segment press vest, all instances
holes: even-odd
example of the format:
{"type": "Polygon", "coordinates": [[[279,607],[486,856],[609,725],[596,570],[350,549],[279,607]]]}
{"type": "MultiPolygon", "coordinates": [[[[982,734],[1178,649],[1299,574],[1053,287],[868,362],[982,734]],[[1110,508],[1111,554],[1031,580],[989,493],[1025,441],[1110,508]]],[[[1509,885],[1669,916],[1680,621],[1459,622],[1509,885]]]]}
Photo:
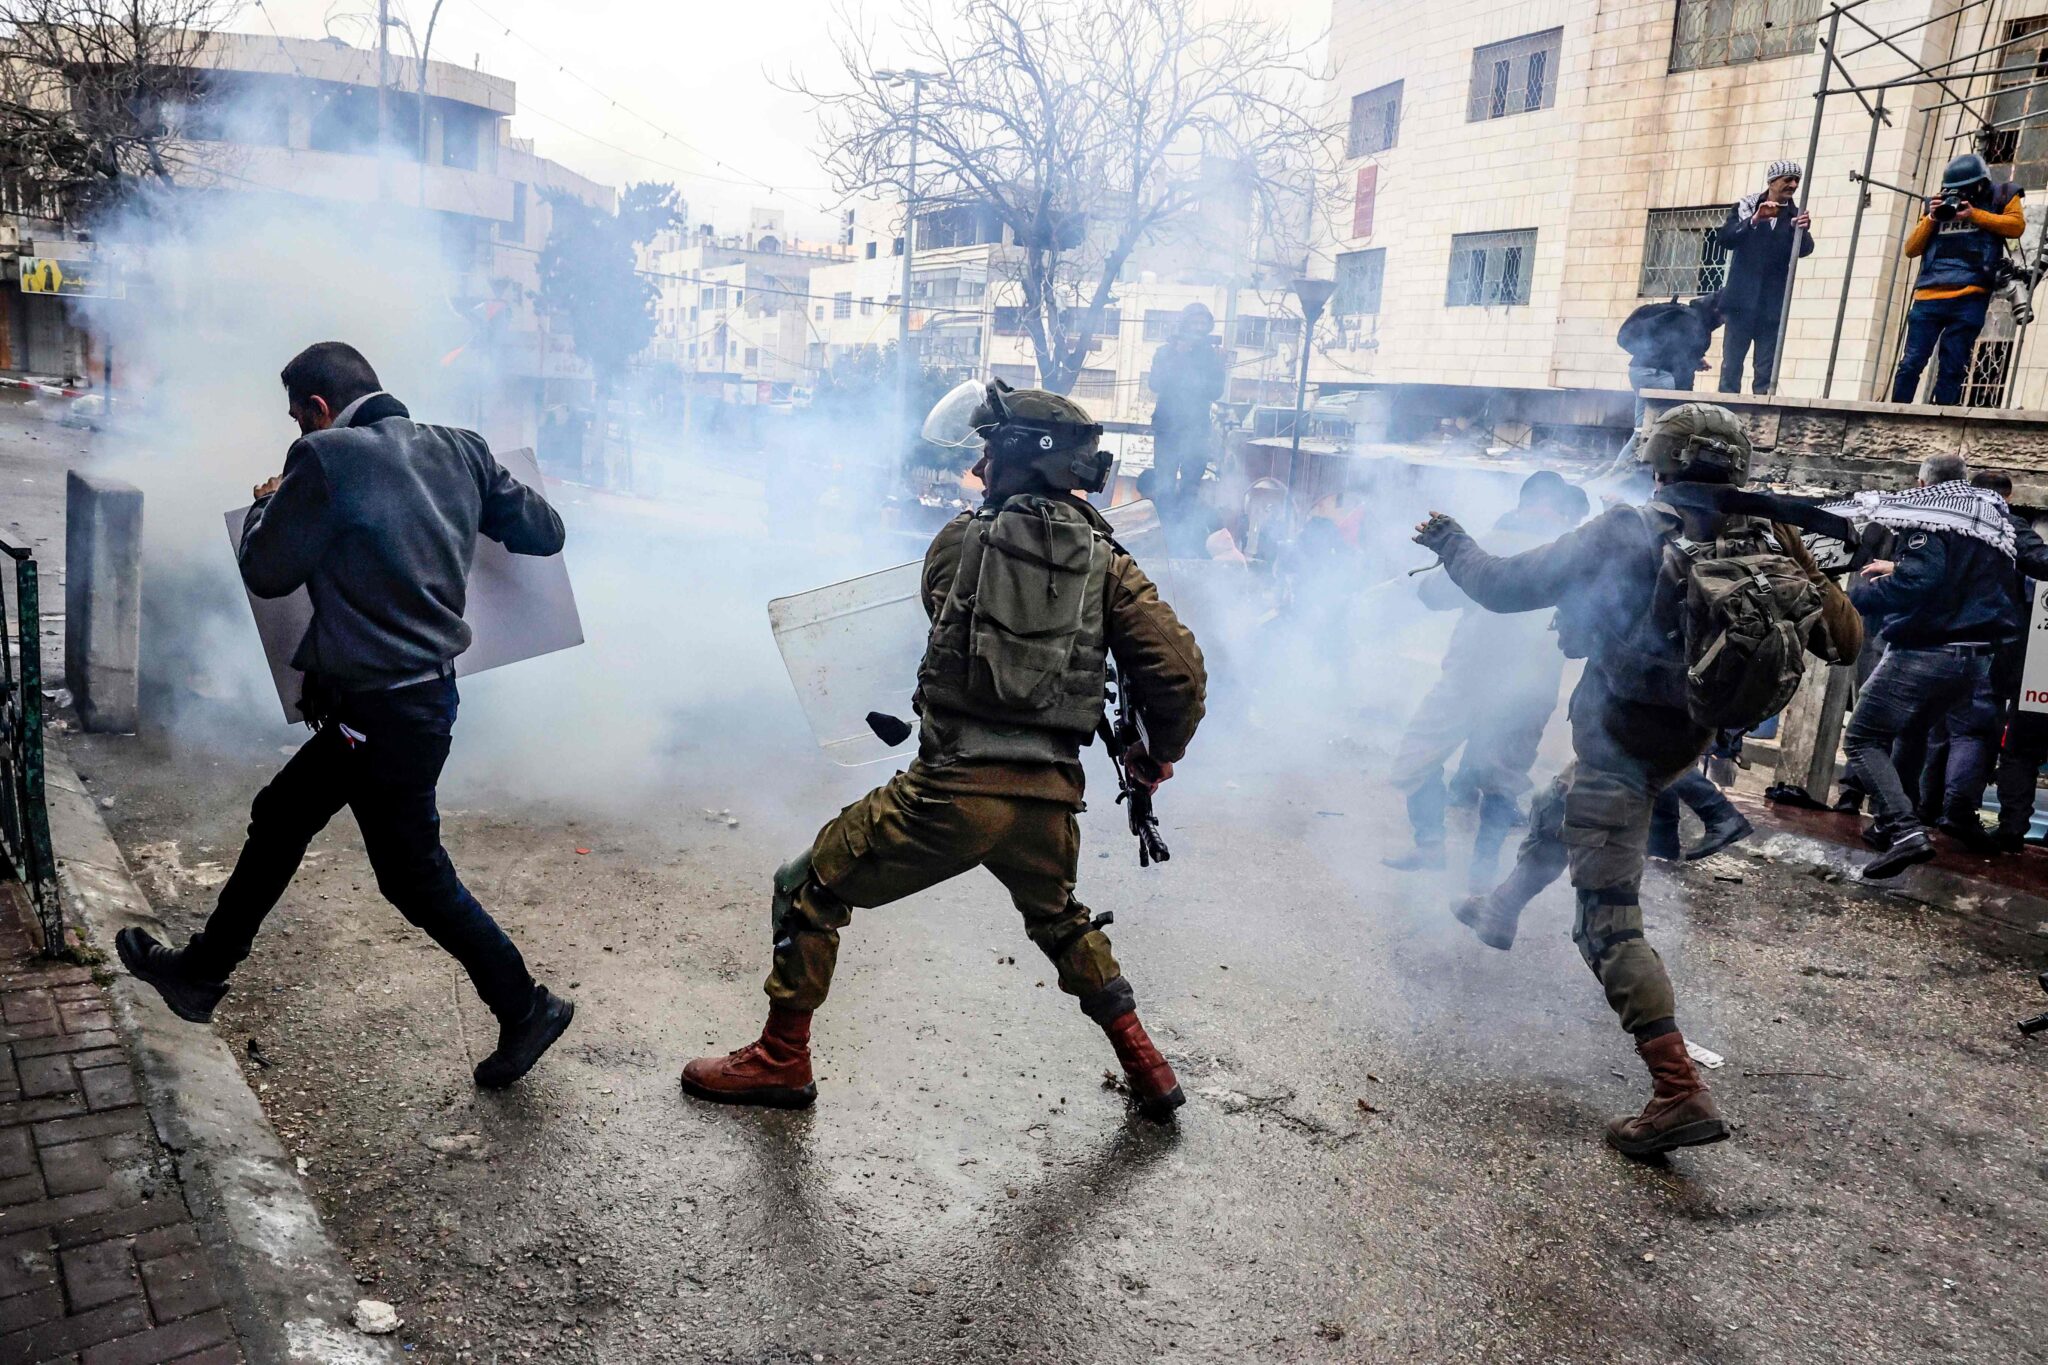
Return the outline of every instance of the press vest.
{"type": "MultiPolygon", "coordinates": [[[[2006,239],[1960,216],[1947,222],[1936,224],[1936,235],[1923,254],[1915,290],[1935,289],[1992,288],[1996,264],[2005,252],[2006,239]]],[[[2002,215],[2020,190],[2019,186],[2005,182],[1995,187],[1989,211],[2002,215]]]]}

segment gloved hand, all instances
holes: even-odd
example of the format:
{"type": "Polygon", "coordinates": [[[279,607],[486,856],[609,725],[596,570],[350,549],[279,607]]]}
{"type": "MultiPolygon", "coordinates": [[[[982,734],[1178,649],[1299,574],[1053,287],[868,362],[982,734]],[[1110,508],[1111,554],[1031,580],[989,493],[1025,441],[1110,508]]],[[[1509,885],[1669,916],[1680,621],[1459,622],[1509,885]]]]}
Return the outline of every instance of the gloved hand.
{"type": "Polygon", "coordinates": [[[1440,512],[1432,512],[1427,520],[1417,526],[1413,541],[1435,553],[1441,554],[1444,546],[1453,537],[1464,533],[1461,525],[1453,518],[1440,512]]]}

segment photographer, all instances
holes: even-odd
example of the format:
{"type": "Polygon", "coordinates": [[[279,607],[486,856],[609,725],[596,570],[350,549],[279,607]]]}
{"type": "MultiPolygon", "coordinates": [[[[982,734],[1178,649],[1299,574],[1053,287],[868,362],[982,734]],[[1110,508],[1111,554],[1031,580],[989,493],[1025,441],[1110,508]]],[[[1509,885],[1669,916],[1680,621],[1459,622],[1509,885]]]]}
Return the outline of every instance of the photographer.
{"type": "Polygon", "coordinates": [[[1928,201],[1928,212],[1906,238],[1904,255],[1922,261],[1906,326],[1903,351],[1891,395],[1893,402],[1912,403],[1928,360],[1940,351],[1930,402],[1937,406],[1959,403],[1974,344],[1985,322],[1992,292],[2000,283],[2006,241],[2020,237],[2025,228],[2021,187],[2011,183],[1993,183],[1985,159],[1973,153],[1954,158],[1943,175],[1941,193],[1928,201]]]}
{"type": "Polygon", "coordinates": [[[1799,163],[1781,159],[1767,167],[1767,189],[1739,200],[1715,235],[1728,254],[1726,283],[1720,298],[1725,324],[1720,392],[1741,393],[1744,359],[1754,347],[1753,393],[1771,392],[1786,281],[1795,248],[1791,234],[1797,233],[1796,253],[1802,258],[1813,251],[1809,215],[1792,201],[1803,177],[1799,163]]]}

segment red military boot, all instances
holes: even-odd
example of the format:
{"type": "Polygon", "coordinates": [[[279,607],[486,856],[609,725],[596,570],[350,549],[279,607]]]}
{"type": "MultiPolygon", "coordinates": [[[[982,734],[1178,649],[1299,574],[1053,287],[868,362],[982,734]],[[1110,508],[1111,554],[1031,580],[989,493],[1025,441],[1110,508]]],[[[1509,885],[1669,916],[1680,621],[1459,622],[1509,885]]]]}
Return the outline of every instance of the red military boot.
{"type": "Polygon", "coordinates": [[[1682,1147],[1720,1142],[1731,1134],[1693,1065],[1682,1036],[1675,1031],[1637,1044],[1653,1080],[1653,1093],[1640,1115],[1610,1121],[1605,1134],[1610,1145],[1627,1156],[1641,1158],[1682,1147]]]}
{"type": "Polygon", "coordinates": [[[1134,1011],[1129,1011],[1103,1025],[1128,1079],[1131,1091],[1143,1116],[1155,1122],[1170,1122],[1172,1112],[1186,1102],[1174,1072],[1148,1036],[1134,1011]]]}
{"type": "Polygon", "coordinates": [[[681,1076],[682,1090],[695,1097],[713,1102],[803,1109],[817,1098],[808,1049],[812,1013],[773,1005],[759,1040],[723,1056],[697,1058],[686,1065],[681,1076]]]}

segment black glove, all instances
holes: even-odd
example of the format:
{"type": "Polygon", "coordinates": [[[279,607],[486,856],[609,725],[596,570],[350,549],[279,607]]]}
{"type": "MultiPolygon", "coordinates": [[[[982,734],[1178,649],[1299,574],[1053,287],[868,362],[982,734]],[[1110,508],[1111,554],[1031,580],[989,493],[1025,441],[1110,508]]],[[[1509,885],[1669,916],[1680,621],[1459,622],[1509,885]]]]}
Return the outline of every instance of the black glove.
{"type": "Polygon", "coordinates": [[[1427,520],[1419,526],[1413,538],[1414,542],[1440,555],[1445,545],[1454,537],[1465,534],[1462,527],[1455,519],[1445,514],[1433,512],[1427,520]]]}

